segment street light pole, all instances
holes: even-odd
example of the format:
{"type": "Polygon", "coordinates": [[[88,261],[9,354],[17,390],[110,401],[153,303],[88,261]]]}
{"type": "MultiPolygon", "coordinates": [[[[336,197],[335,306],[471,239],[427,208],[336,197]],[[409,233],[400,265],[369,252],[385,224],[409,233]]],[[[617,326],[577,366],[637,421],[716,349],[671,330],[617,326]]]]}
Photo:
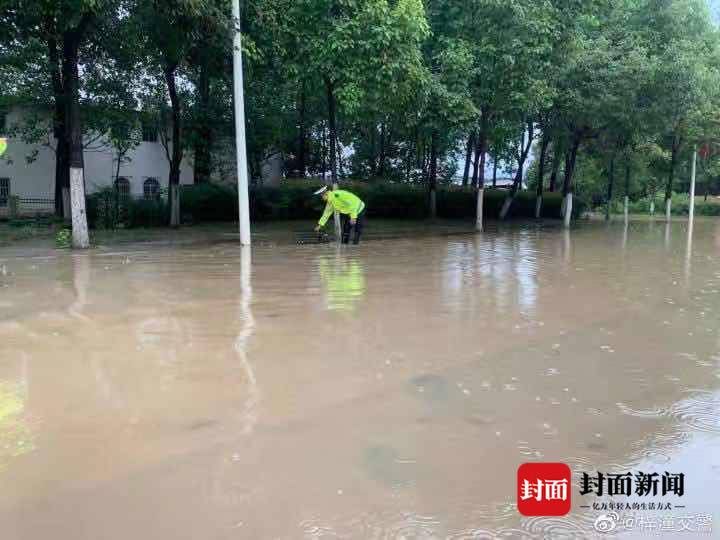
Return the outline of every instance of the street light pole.
{"type": "Polygon", "coordinates": [[[241,48],[240,9],[240,0],[233,0],[233,17],[234,21],[233,54],[234,101],[236,144],[236,157],[238,185],[239,223],[240,245],[251,245],[249,206],[249,196],[245,125],[242,55],[241,48]]]}

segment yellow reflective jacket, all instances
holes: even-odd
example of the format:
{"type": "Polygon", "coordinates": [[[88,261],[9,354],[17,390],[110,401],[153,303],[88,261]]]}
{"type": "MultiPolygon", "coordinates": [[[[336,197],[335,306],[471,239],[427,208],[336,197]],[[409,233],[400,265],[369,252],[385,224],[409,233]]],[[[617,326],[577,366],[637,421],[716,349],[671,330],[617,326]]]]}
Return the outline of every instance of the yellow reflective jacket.
{"type": "Polygon", "coordinates": [[[349,214],[352,219],[356,219],[359,213],[363,211],[365,207],[364,202],[358,197],[349,191],[343,190],[330,191],[325,209],[318,223],[321,227],[325,225],[330,216],[336,211],[342,214],[349,214]]]}

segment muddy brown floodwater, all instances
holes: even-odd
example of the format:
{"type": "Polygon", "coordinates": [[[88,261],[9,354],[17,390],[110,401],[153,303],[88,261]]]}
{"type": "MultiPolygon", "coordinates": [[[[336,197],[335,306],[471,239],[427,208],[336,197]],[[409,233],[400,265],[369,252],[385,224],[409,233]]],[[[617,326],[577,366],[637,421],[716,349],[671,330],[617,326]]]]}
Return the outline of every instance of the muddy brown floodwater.
{"type": "MultiPolygon", "coordinates": [[[[568,462],[575,474],[635,471],[685,473],[685,496],[663,498],[685,508],[654,514],[714,535],[720,530],[720,251],[720,221],[697,221],[690,237],[685,223],[586,224],[569,233],[556,228],[504,228],[483,234],[370,241],[350,250],[328,245],[260,245],[249,255],[231,242],[141,243],[76,254],[35,247],[6,247],[0,253],[0,533],[2,540],[269,539],[591,538],[599,511],[584,507],[602,499],[579,495],[577,477],[572,485],[573,509],[566,517],[522,518],[515,508],[517,467],[528,460],[568,462]]],[[[612,533],[634,537],[642,531],[618,525],[612,533]]]]}

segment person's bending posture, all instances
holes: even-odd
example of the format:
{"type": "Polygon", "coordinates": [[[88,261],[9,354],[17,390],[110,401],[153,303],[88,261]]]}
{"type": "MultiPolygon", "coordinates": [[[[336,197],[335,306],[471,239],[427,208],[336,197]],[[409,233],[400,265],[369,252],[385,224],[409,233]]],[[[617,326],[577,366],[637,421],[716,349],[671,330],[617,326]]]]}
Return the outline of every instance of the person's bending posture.
{"type": "Polygon", "coordinates": [[[342,244],[348,244],[352,230],[353,233],[353,243],[358,244],[363,230],[364,222],[365,204],[361,199],[349,191],[343,190],[337,190],[331,191],[325,186],[314,193],[321,196],[326,203],[326,206],[315,230],[319,231],[324,227],[331,215],[336,211],[341,214],[342,226],[342,244]]]}

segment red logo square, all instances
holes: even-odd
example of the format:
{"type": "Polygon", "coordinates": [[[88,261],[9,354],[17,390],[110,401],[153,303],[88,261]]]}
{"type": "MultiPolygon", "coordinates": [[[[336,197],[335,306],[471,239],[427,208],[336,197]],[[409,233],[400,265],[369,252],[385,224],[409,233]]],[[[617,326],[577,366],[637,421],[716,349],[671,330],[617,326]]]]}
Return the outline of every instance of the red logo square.
{"type": "Polygon", "coordinates": [[[566,515],[571,510],[571,471],[568,465],[563,463],[525,463],[518,468],[517,477],[517,506],[520,513],[525,516],[559,516],[566,515]]]}

